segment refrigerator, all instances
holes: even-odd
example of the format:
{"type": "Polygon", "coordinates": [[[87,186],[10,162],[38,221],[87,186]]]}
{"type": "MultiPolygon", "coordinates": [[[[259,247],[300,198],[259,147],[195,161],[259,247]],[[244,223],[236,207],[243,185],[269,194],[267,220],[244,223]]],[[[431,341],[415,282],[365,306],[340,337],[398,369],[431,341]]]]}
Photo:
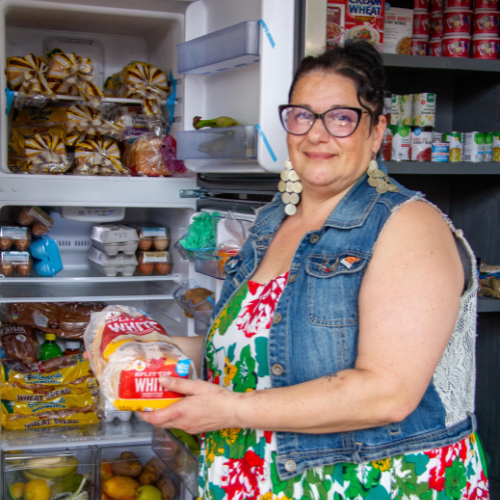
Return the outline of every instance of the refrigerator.
{"type": "MultiPolygon", "coordinates": [[[[56,276],[0,277],[0,304],[31,302],[103,301],[108,304],[122,304],[142,309],[160,322],[171,335],[195,335],[195,321],[186,317],[174,298],[174,291],[187,280],[194,279],[201,286],[219,293],[223,281],[196,271],[195,263],[184,260],[172,245],[184,235],[194,215],[202,209],[234,212],[239,218],[251,221],[254,209],[267,203],[277,190],[278,175],[287,157],[286,138],[277,113],[278,104],[286,103],[296,63],[307,53],[319,52],[324,47],[326,27],[326,0],[85,0],[0,0],[0,86],[7,88],[5,69],[6,57],[45,53],[56,47],[92,59],[96,84],[102,89],[105,79],[133,60],[151,63],[175,79],[176,96],[171,133],[178,142],[178,153],[194,176],[185,178],[119,177],[60,175],[25,175],[10,173],[7,164],[7,150],[11,128],[7,96],[2,93],[0,115],[0,220],[7,220],[12,207],[39,206],[48,211],[55,221],[49,236],[57,241],[64,267],[56,276]],[[117,223],[138,222],[165,225],[170,229],[170,253],[173,263],[172,273],[162,276],[107,277],[92,270],[86,257],[93,224],[112,221],[117,223]],[[195,131],[192,124],[193,117],[212,118],[225,115],[236,118],[242,125],[226,130],[195,131]]],[[[169,476],[176,487],[176,498],[189,498],[196,494],[196,459],[178,440],[162,431],[153,432],[153,428],[136,418],[112,420],[87,429],[77,427],[1,432],[3,498],[10,498],[7,468],[40,455],[77,456],[81,473],[85,473],[93,488],[91,498],[100,499],[99,461],[113,460],[124,450],[134,450],[142,462],[158,455],[166,462],[169,476]]]]}

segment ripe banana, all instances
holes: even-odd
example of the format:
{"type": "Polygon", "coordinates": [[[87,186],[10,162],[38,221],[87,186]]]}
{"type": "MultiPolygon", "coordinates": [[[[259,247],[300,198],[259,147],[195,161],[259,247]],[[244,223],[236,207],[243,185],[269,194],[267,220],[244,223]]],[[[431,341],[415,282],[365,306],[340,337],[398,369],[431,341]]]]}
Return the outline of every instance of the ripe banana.
{"type": "Polygon", "coordinates": [[[221,116],[215,119],[203,120],[199,116],[195,116],[193,120],[193,127],[198,130],[205,127],[216,128],[223,128],[228,127],[239,126],[242,124],[234,119],[230,117],[226,116],[221,116]]]}
{"type": "Polygon", "coordinates": [[[27,463],[31,468],[46,467],[50,467],[52,466],[66,463],[66,457],[44,457],[40,458],[33,458],[28,460],[27,463]]]}
{"type": "Polygon", "coordinates": [[[28,470],[23,470],[22,473],[25,478],[29,481],[36,480],[45,480],[50,487],[53,483],[53,482],[46,478],[35,474],[28,470]]]}
{"type": "Polygon", "coordinates": [[[31,468],[32,473],[33,473],[44,478],[56,478],[66,476],[73,473],[77,470],[79,463],[78,459],[72,456],[73,457],[63,457],[63,462],[59,462],[56,464],[48,465],[45,463],[43,467],[38,466],[34,468],[32,460],[40,461],[43,459],[36,459],[28,460],[27,466],[31,468]]]}

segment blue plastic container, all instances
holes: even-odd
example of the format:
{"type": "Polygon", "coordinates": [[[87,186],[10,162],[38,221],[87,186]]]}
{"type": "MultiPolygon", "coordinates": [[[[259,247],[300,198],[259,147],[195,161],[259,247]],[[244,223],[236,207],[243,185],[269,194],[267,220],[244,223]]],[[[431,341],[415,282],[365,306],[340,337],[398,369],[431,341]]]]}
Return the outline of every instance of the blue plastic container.
{"type": "Polygon", "coordinates": [[[63,265],[58,246],[56,241],[45,236],[43,236],[35,241],[30,245],[29,250],[34,260],[35,269],[38,275],[44,277],[52,277],[54,276],[63,269],[63,265]]]}

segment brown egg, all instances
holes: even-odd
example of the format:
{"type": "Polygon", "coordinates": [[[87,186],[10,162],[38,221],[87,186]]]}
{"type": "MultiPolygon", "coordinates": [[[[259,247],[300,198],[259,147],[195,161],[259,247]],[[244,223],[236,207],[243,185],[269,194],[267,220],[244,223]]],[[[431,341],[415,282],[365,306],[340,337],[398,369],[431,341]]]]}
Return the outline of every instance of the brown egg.
{"type": "Polygon", "coordinates": [[[149,275],[153,273],[154,268],[154,264],[152,263],[140,263],[137,268],[138,272],[139,272],[145,275],[149,275]]]}
{"type": "Polygon", "coordinates": [[[168,246],[168,239],[166,238],[155,238],[154,242],[154,246],[156,250],[161,251],[166,250],[166,249],[168,246]]]}
{"type": "Polygon", "coordinates": [[[30,243],[30,239],[29,238],[25,238],[23,239],[15,240],[14,243],[16,247],[19,251],[25,251],[28,247],[30,243]]]}
{"type": "Polygon", "coordinates": [[[138,245],[140,250],[146,251],[150,249],[153,243],[152,238],[147,237],[140,240],[138,245]]]}
{"type": "Polygon", "coordinates": [[[29,275],[30,272],[33,264],[29,263],[27,264],[21,264],[17,265],[17,270],[20,275],[25,276],[29,275]]]}
{"type": "Polygon", "coordinates": [[[34,218],[24,210],[19,213],[17,218],[20,225],[25,226],[31,225],[34,221],[34,218]]]}
{"type": "Polygon", "coordinates": [[[11,247],[13,241],[12,238],[8,237],[1,237],[0,240],[0,250],[5,251],[9,250],[11,247]]]}
{"type": "Polygon", "coordinates": [[[35,222],[32,227],[31,229],[33,235],[38,237],[42,236],[48,232],[47,228],[38,222],[35,222]]]}
{"type": "Polygon", "coordinates": [[[0,265],[0,273],[6,276],[11,274],[12,273],[14,268],[13,264],[9,263],[3,263],[1,264],[0,265]]]}
{"type": "Polygon", "coordinates": [[[155,265],[155,269],[159,274],[164,275],[169,273],[171,269],[171,264],[169,263],[156,263],[155,265]]]}

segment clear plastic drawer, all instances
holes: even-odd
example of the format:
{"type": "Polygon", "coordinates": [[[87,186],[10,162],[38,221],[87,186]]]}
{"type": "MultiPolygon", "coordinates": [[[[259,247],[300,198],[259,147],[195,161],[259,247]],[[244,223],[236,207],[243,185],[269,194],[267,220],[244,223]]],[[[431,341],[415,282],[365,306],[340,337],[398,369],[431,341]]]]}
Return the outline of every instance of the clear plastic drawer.
{"type": "Polygon", "coordinates": [[[259,23],[255,21],[247,21],[229,27],[177,45],[178,73],[183,74],[196,74],[200,75],[218,72],[259,62],[259,23]]]}

